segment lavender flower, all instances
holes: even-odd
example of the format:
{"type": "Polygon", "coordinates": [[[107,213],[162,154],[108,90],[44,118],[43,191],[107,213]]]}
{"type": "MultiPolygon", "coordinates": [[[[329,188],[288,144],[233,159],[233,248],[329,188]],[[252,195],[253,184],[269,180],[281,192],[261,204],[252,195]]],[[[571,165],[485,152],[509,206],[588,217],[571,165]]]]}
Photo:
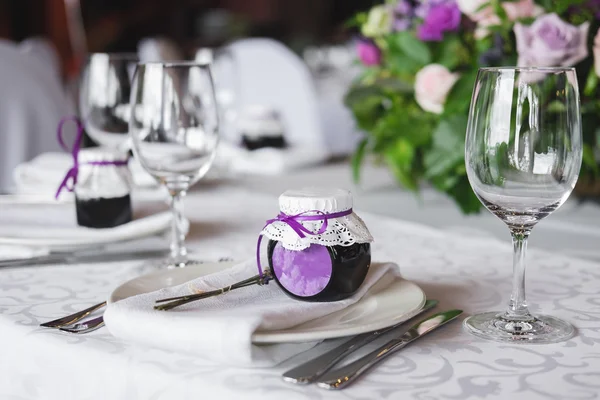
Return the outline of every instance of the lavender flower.
{"type": "Polygon", "coordinates": [[[516,37],[517,51],[519,55],[518,66],[572,66],[588,56],[587,39],[590,23],[586,22],[578,27],[562,21],[556,13],[541,16],[530,26],[526,26],[519,23],[515,24],[514,31],[516,37]]]}
{"type": "Polygon", "coordinates": [[[417,5],[415,8],[415,15],[421,19],[425,19],[429,14],[432,8],[436,6],[449,3],[453,4],[456,2],[453,0],[423,0],[417,1],[417,5]]]}
{"type": "Polygon", "coordinates": [[[362,63],[366,66],[375,66],[380,64],[382,56],[381,51],[377,46],[372,40],[364,39],[360,39],[357,44],[357,50],[358,56],[362,63]]]}
{"type": "Polygon", "coordinates": [[[414,1],[408,0],[400,0],[397,4],[393,11],[393,31],[406,31],[412,27],[415,16],[415,9],[416,7],[414,1]]]}
{"type": "Polygon", "coordinates": [[[418,35],[421,40],[426,41],[442,41],[444,32],[456,31],[460,25],[461,13],[456,3],[452,1],[448,1],[431,7],[423,23],[418,30],[418,35]]]}

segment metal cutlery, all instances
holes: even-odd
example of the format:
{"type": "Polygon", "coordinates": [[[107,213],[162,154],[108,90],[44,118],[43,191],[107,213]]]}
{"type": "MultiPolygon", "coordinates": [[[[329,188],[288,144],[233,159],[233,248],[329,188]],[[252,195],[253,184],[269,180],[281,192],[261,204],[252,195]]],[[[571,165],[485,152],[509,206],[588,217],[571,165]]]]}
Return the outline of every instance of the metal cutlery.
{"type": "Polygon", "coordinates": [[[104,302],[96,304],[86,309],[77,312],[73,314],[40,324],[40,326],[45,327],[54,328],[58,328],[66,326],[71,325],[83,319],[95,311],[103,307],[107,304],[105,300],[104,302]]]}
{"type": "Polygon", "coordinates": [[[168,250],[163,249],[161,250],[127,251],[111,252],[104,250],[92,250],[69,252],[61,252],[51,253],[39,256],[27,258],[0,260],[0,267],[13,267],[30,265],[51,264],[57,263],[66,264],[120,261],[140,259],[162,258],[168,256],[168,250]]]}
{"type": "Polygon", "coordinates": [[[100,328],[104,326],[103,316],[100,316],[93,319],[88,320],[84,322],[78,323],[72,326],[68,326],[59,327],[59,330],[65,332],[79,334],[83,334],[91,332],[100,328]]]}
{"type": "MultiPolygon", "coordinates": [[[[371,342],[382,335],[391,331],[408,322],[404,321],[389,327],[355,336],[354,338],[327,352],[292,369],[284,373],[282,377],[284,381],[297,384],[308,384],[314,382],[335,365],[339,361],[351,353],[371,342]]],[[[433,308],[438,304],[438,300],[427,300],[424,305],[411,319],[433,308]]]]}
{"type": "Polygon", "coordinates": [[[372,352],[346,366],[331,371],[322,376],[317,383],[319,387],[327,389],[341,389],[347,386],[353,382],[366,371],[385,358],[408,345],[410,343],[431,331],[453,320],[461,314],[463,310],[452,310],[435,314],[425,319],[414,325],[405,333],[401,336],[393,339],[372,352]]]}

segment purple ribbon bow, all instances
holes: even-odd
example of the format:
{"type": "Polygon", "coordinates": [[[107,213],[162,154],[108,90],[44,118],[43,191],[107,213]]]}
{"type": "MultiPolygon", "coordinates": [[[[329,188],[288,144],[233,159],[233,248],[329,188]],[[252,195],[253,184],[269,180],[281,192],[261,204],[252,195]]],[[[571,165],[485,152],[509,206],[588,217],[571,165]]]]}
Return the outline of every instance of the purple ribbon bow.
{"type": "Polygon", "coordinates": [[[71,152],[73,159],[73,165],[66,174],[58,188],[55,197],[57,199],[64,188],[70,191],[73,191],[77,181],[79,166],[82,165],[115,165],[119,166],[123,165],[127,165],[128,161],[95,161],[79,164],[78,158],[83,138],[84,128],[80,120],[74,116],[69,117],[63,117],[59,123],[57,131],[57,138],[59,143],[64,150],[71,152]],[[70,121],[75,123],[77,127],[77,131],[72,149],[69,149],[64,140],[63,135],[63,126],[70,121]]]}
{"type": "MultiPolygon", "coordinates": [[[[353,213],[352,208],[344,211],[328,214],[318,210],[314,210],[306,211],[302,213],[294,215],[288,215],[282,212],[279,213],[276,218],[267,220],[263,229],[275,222],[280,221],[285,223],[293,229],[300,238],[304,238],[308,235],[319,235],[325,232],[327,228],[329,220],[349,215],[353,213]],[[315,233],[302,225],[299,221],[320,221],[324,221],[321,226],[315,233]]],[[[263,235],[261,233],[258,238],[256,256],[259,275],[263,279],[263,273],[260,258],[260,249],[263,235]]]]}

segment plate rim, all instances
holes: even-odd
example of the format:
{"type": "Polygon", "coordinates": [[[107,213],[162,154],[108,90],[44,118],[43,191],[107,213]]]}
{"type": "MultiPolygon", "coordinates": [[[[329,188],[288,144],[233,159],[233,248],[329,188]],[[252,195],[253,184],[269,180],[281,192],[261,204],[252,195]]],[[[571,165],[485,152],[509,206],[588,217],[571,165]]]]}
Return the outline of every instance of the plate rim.
{"type": "Polygon", "coordinates": [[[159,235],[170,231],[170,221],[169,224],[147,231],[142,235],[116,239],[111,237],[101,238],[64,239],[40,238],[0,236],[0,245],[5,245],[31,247],[42,247],[47,248],[53,251],[66,251],[79,249],[97,245],[108,245],[143,239],[159,235]]]}
{"type": "MultiPolygon", "coordinates": [[[[418,305],[406,313],[400,314],[394,318],[383,319],[369,324],[358,325],[351,328],[331,329],[325,331],[309,332],[311,331],[299,332],[287,332],[291,328],[269,332],[256,332],[252,334],[251,339],[252,343],[260,345],[266,344],[289,343],[294,343],[325,340],[356,335],[389,327],[404,322],[418,314],[420,310],[426,302],[426,296],[423,290],[415,283],[400,276],[397,279],[419,292],[421,298],[418,305]]],[[[191,270],[201,271],[203,266],[218,264],[223,269],[230,268],[239,262],[207,262],[190,268],[178,269],[167,269],[154,272],[136,277],[122,283],[111,291],[107,299],[108,305],[131,296],[115,298],[119,291],[124,290],[127,286],[134,285],[137,280],[150,278],[155,275],[157,276],[174,274],[184,274],[191,270]]],[[[189,279],[194,279],[205,275],[201,274],[189,279]]]]}

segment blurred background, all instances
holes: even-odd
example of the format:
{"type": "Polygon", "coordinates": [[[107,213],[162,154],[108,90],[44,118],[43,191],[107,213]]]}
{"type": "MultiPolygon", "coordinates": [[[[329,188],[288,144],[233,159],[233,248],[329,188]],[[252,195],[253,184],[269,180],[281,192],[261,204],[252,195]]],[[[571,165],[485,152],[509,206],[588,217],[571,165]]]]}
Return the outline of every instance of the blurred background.
{"type": "MultiPolygon", "coordinates": [[[[308,0],[299,2],[282,0],[0,0],[0,84],[11,97],[0,104],[0,192],[39,192],[42,182],[25,180],[24,164],[33,159],[38,170],[65,169],[70,161],[67,154],[57,155],[61,150],[56,139],[56,127],[61,117],[76,114],[82,118],[81,102],[86,90],[82,85],[82,77],[90,66],[89,55],[95,53],[135,53],[141,61],[203,60],[202,49],[226,49],[229,44],[245,42],[234,50],[234,67],[223,66],[224,61],[212,71],[223,76],[216,86],[234,93],[237,110],[243,114],[247,108],[259,105],[269,112],[274,111],[295,153],[283,153],[267,160],[258,152],[250,159],[240,152],[240,138],[224,135],[231,145],[228,149],[223,148],[221,165],[228,173],[235,169],[272,174],[334,158],[343,158],[352,153],[359,138],[352,115],[343,103],[345,92],[359,73],[354,41],[359,29],[349,27],[348,22],[358,12],[367,10],[379,2],[375,0],[308,0]],[[244,160],[232,168],[231,160],[244,160]],[[310,151],[315,147],[321,148],[320,155],[310,151]],[[337,132],[332,135],[322,135],[324,131],[337,132]]],[[[120,96],[115,107],[128,103],[128,83],[120,82],[114,86],[99,87],[99,91],[120,96]]],[[[84,146],[108,144],[85,136],[84,146]]],[[[88,135],[91,121],[85,120],[88,135]]],[[[103,127],[114,131],[115,126],[103,127]]]]}
{"type": "MultiPolygon", "coordinates": [[[[469,185],[464,164],[464,134],[474,80],[479,65],[511,65],[529,61],[531,65],[576,66],[583,95],[584,167],[572,201],[557,212],[558,218],[544,223],[534,238],[547,247],[598,257],[597,245],[600,230],[586,226],[600,217],[600,101],[600,0],[498,0],[503,9],[497,16],[486,0],[449,0],[442,2],[403,0],[7,0],[0,0],[0,85],[5,95],[0,100],[0,194],[42,194],[54,203],[54,192],[73,163],[70,152],[63,152],[56,139],[56,128],[63,116],[79,115],[90,136],[86,142],[107,146],[90,128],[118,135],[126,141],[130,84],[128,74],[114,73],[115,81],[108,82],[106,70],[100,68],[100,79],[88,79],[87,86],[81,76],[97,76],[87,58],[93,53],[136,53],[141,61],[205,60],[209,48],[216,83],[222,135],[215,161],[204,182],[233,182],[276,195],[291,187],[326,182],[351,187],[361,174],[360,186],[354,188],[359,209],[472,234],[490,231],[500,237],[507,232],[489,213],[475,214],[483,209],[469,185]],[[536,46],[517,46],[517,25],[526,37],[547,24],[556,37],[545,35],[541,28],[536,46]],[[439,25],[435,12],[450,13],[449,25],[439,25]],[[556,43],[562,44],[561,57],[553,57],[556,43]],[[90,94],[93,86],[102,96],[94,100],[90,94]],[[82,112],[82,108],[101,113],[97,122],[92,112],[82,112]],[[561,40],[567,33],[578,40],[561,40]],[[590,197],[594,203],[578,203],[590,197]]],[[[114,65],[111,70],[132,72],[128,65],[114,65]]]]}
{"type": "Polygon", "coordinates": [[[171,39],[180,47],[185,56],[192,57],[197,48],[207,46],[216,47],[241,37],[268,37],[281,41],[300,54],[309,45],[342,43],[350,38],[353,32],[345,28],[345,22],[358,11],[366,10],[378,1],[372,0],[307,0],[301,1],[275,0],[50,0],[0,0],[0,37],[17,42],[33,37],[40,36],[48,38],[57,49],[64,77],[75,77],[87,52],[112,52],[135,51],[141,39],[158,36],[171,39]]]}

